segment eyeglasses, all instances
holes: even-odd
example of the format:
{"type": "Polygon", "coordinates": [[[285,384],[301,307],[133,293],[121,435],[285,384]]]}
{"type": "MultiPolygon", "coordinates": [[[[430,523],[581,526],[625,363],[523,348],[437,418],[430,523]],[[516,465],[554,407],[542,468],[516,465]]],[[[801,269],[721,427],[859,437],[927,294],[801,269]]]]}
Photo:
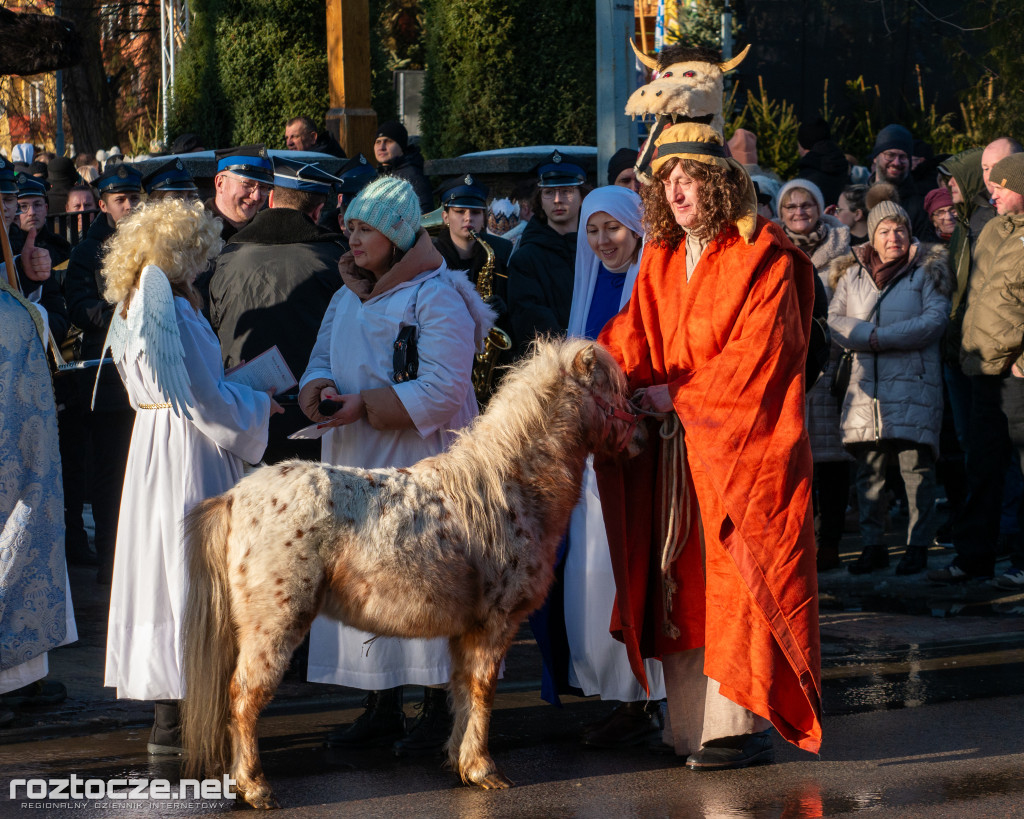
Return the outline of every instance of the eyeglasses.
{"type": "Polygon", "coordinates": [[[251,179],[232,174],[238,184],[248,195],[258,190],[261,195],[266,195],[269,191],[271,186],[251,179]]]}
{"type": "Polygon", "coordinates": [[[909,163],[910,160],[908,156],[905,152],[897,150],[883,151],[879,156],[885,163],[909,163]]]}
{"type": "Polygon", "coordinates": [[[806,204],[788,204],[783,206],[782,210],[790,213],[798,211],[804,211],[809,212],[817,210],[817,205],[813,203],[806,204]]]}

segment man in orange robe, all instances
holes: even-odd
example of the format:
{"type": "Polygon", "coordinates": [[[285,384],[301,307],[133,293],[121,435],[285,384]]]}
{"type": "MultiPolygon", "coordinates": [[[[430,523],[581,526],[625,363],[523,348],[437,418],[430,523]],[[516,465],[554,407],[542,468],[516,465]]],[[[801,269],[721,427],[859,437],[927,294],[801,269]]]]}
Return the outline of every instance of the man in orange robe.
{"type": "Polygon", "coordinates": [[[678,134],[681,125],[666,130],[654,155],[652,183],[643,191],[648,243],[636,287],[628,306],[606,326],[599,339],[619,361],[634,389],[644,389],[643,406],[659,411],[675,411],[685,435],[685,467],[673,473],[655,449],[625,464],[599,463],[598,477],[617,586],[612,632],[626,644],[634,674],[644,683],[643,657],[660,657],[665,665],[669,717],[664,739],[696,770],[735,768],[774,760],[769,723],[788,741],[816,753],[821,741],[820,666],[815,549],[810,498],[812,460],[804,418],[804,370],[814,295],[812,266],[775,225],[755,215],[755,201],[747,173],[721,150],[718,135],[678,134]],[[662,494],[666,480],[676,488],[669,502],[684,525],[677,538],[664,545],[662,494]]]}

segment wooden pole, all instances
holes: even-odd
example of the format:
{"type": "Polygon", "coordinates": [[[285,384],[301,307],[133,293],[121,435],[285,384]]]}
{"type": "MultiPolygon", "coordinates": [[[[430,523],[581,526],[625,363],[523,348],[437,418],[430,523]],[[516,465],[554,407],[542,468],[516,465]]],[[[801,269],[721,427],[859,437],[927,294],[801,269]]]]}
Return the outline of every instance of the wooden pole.
{"type": "Polygon", "coordinates": [[[350,158],[361,152],[372,161],[373,157],[373,142],[377,124],[376,114],[371,105],[371,83],[369,38],[370,24],[368,0],[326,0],[327,45],[330,109],[327,115],[327,127],[342,146],[350,158]]]}

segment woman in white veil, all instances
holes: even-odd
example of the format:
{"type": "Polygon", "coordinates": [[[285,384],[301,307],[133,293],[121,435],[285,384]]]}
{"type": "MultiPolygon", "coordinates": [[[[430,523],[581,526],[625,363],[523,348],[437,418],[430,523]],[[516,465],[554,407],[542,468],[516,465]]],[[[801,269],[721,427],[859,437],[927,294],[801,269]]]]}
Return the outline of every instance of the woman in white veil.
{"type": "MultiPolygon", "coordinates": [[[[649,702],[631,670],[624,645],[612,637],[609,630],[615,595],[615,585],[595,474],[588,461],[581,498],[572,514],[564,573],[564,615],[570,653],[569,682],[587,694],[622,703],[607,719],[587,730],[583,736],[584,744],[600,747],[619,747],[638,744],[654,737],[659,729],[655,706],[649,702]]],[[[568,335],[595,338],[606,322],[628,302],[638,275],[643,246],[641,197],[626,187],[608,186],[594,190],[583,200],[579,225],[573,296],[568,335]]],[[[646,660],[652,701],[664,698],[664,685],[660,661],[646,660]]]]}

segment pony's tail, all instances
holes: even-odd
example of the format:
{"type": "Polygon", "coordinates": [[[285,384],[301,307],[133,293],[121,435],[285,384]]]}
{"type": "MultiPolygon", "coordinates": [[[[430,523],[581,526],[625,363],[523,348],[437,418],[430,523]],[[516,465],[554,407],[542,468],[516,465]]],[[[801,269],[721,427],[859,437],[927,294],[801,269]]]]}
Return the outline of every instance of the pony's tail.
{"type": "Polygon", "coordinates": [[[181,728],[185,759],[185,776],[193,778],[218,777],[231,770],[231,742],[228,729],[230,710],[229,688],[238,652],[232,617],[227,568],[228,540],[230,533],[232,499],[231,495],[221,495],[200,502],[185,518],[185,533],[188,591],[183,628],[185,699],[182,705],[181,728]]]}

